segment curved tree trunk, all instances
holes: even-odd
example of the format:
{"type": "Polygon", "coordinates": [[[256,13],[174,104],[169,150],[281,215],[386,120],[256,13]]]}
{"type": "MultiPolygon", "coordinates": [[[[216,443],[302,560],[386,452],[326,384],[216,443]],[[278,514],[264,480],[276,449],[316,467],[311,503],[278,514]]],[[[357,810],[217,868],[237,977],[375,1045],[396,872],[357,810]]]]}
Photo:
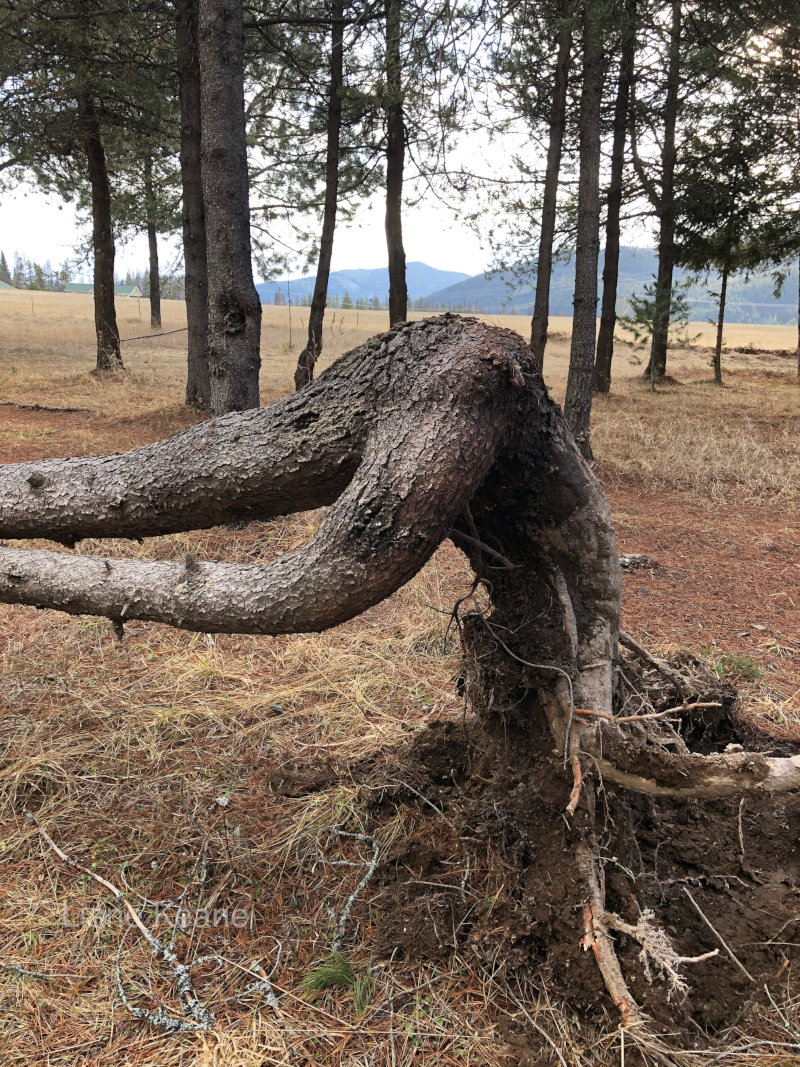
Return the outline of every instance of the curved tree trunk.
{"type": "Polygon", "coordinates": [[[296,390],[313,381],[315,365],[322,349],[322,333],[335,230],[338,200],[340,137],[342,114],[344,0],[333,0],[331,10],[333,22],[331,37],[330,74],[328,104],[325,193],[319,260],[309,316],[307,343],[299,355],[294,378],[296,390]]]}
{"type": "Polygon", "coordinates": [[[78,101],[79,116],[91,190],[93,229],[93,250],[94,256],[93,295],[97,348],[96,372],[121,371],[123,366],[115,306],[114,277],[115,251],[111,210],[111,195],[105,155],[95,101],[88,93],[82,93],[78,101]]]}
{"type": "Polygon", "coordinates": [[[206,217],[208,289],[208,355],[211,389],[211,411],[216,414],[259,406],[259,394],[261,303],[253,281],[251,255],[248,176],[245,130],[243,69],[243,17],[241,0],[199,0],[200,42],[202,183],[206,217]]]}
{"type": "MultiPolygon", "coordinates": [[[[583,946],[592,948],[609,992],[628,1026],[639,1026],[643,1017],[616,957],[611,930],[636,938],[637,927],[607,909],[594,805],[629,819],[630,811],[613,797],[614,787],[649,798],[712,799],[736,795],[764,796],[800,788],[800,757],[771,757],[743,752],[705,756],[693,753],[661,714],[646,724],[640,716],[614,715],[622,581],[607,500],[532,365],[531,349],[518,334],[472,320],[448,316],[400,326],[351,351],[309,386],[265,409],[224,415],[155,445],[114,456],[30,462],[0,467],[0,538],[137,537],[202,527],[243,516],[262,519],[320,505],[330,505],[309,544],[263,565],[124,560],[0,546],[0,601],[110,617],[119,633],[128,619],[154,620],[194,630],[269,634],[321,630],[351,618],[407,582],[447,536],[466,552],[477,578],[459,619],[468,667],[467,690],[489,736],[494,722],[521,744],[561,806],[555,817],[561,868],[548,872],[560,889],[577,959],[583,909],[583,946]]],[[[671,949],[666,934],[651,925],[659,946],[671,949]]]]}
{"type": "Polygon", "coordinates": [[[180,112],[180,161],[182,192],[182,218],[185,282],[185,297],[188,333],[188,356],[186,394],[186,404],[207,412],[211,407],[208,356],[208,278],[207,273],[205,215],[201,177],[201,99],[199,57],[199,0],[178,0],[176,7],[177,19],[176,42],[180,112]]]}
{"type": "Polygon", "coordinates": [[[530,347],[533,353],[535,368],[541,373],[546,345],[549,319],[549,301],[553,262],[553,248],[557,211],[557,200],[563,140],[566,126],[567,96],[573,28],[567,20],[572,16],[573,6],[570,1],[561,13],[565,21],[559,35],[549,127],[549,137],[542,205],[541,226],[538,254],[534,310],[532,318],[530,347]]]}

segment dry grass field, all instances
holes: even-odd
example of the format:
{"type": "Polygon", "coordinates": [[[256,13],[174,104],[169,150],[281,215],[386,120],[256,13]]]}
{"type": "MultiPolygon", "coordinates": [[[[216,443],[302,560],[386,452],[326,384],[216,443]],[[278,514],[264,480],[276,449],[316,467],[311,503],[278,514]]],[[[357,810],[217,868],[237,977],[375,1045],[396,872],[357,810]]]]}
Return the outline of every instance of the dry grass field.
{"type": "MultiPolygon", "coordinates": [[[[403,751],[416,730],[439,719],[460,722],[464,709],[453,684],[459,652],[446,626],[450,607],[469,585],[465,559],[447,542],[414,581],[360,618],[323,635],[265,638],[190,634],[133,622],[119,644],[106,621],[0,606],[0,1064],[133,1066],[458,1067],[671,1063],[681,1067],[797,1064],[800,1060],[797,927],[774,933],[786,946],[786,963],[772,988],[775,1006],[743,1018],[720,1042],[704,1036],[695,1052],[622,1051],[616,1020],[565,1014],[548,974],[522,976],[476,950],[469,925],[478,914],[487,930],[509,874],[500,849],[489,841],[468,867],[448,816],[403,775],[403,751]],[[197,994],[217,1018],[209,1032],[171,1033],[125,1009],[120,990],[133,1008],[180,1017],[174,972],[149,949],[112,892],[97,876],[121,890],[152,930],[191,963],[197,994]],[[447,953],[413,952],[389,914],[393,879],[398,869],[430,889],[431,911],[418,919],[450,945],[447,953]],[[25,809],[81,869],[66,864],[25,816],[25,809]],[[468,918],[448,928],[452,895],[462,894],[468,918]],[[433,841],[451,857],[432,872],[426,850],[433,841]],[[343,931],[342,953],[331,955],[337,934],[343,931]]],[[[794,376],[791,329],[735,325],[726,332],[725,389],[711,386],[707,350],[681,348],[670,353],[671,382],[653,393],[639,382],[638,354],[620,347],[613,393],[596,404],[593,435],[597,471],[611,500],[621,551],[646,553],[656,565],[625,575],[624,624],[635,637],[655,650],[692,649],[741,689],[741,715],[754,729],[800,742],[800,390],[794,376]]],[[[115,381],[95,379],[91,302],[83,296],[2,292],[0,296],[0,461],[123,450],[177,432],[198,417],[182,405],[185,333],[151,338],[145,301],[119,301],[126,375],[115,381]],[[58,413],[29,405],[85,409],[58,413]]],[[[262,558],[307,540],[320,516],[311,513],[263,524],[154,539],[146,543],[83,541],[81,551],[145,557],[262,558]]],[[[264,308],[262,402],[286,393],[304,333],[305,311],[264,308]]],[[[332,314],[325,331],[326,362],[388,325],[382,312],[332,314]]],[[[566,379],[569,320],[555,320],[545,376],[558,397],[566,379]]],[[[164,330],[183,327],[183,305],[165,303],[164,330]]],[[[527,320],[502,316],[496,322],[527,333],[527,320]]]]}

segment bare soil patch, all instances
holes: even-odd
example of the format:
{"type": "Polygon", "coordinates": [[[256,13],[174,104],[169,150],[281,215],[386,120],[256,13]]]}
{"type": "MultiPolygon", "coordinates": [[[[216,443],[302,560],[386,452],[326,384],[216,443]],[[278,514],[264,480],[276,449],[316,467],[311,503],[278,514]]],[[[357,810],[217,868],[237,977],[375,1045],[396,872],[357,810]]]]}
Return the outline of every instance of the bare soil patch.
{"type": "MultiPolygon", "coordinates": [[[[567,877],[573,840],[561,814],[570,782],[540,730],[514,721],[478,723],[458,692],[459,649],[447,629],[447,612],[469,585],[464,558],[447,543],[414,582],[358,620],[318,637],[211,639],[133,623],[120,646],[104,620],[76,619],[21,608],[4,609],[0,625],[0,960],[53,978],[0,972],[0,1057],[4,1064],[172,1064],[477,1065],[620,1064],[621,1040],[591,953],[581,952],[580,888],[567,877]],[[187,885],[192,924],[175,934],[183,959],[216,952],[233,963],[200,968],[196,985],[221,1022],[214,1034],[167,1037],[123,1010],[114,982],[115,958],[134,1002],[153,1009],[155,996],[176,1011],[175,986],[158,962],[109,915],[114,901],[47,851],[23,817],[31,807],[60,846],[128,891],[149,922],[157,921],[152,901],[177,902],[187,885]],[[380,841],[378,870],[353,901],[342,948],[353,974],[313,996],[300,983],[329,957],[344,908],[370,865],[371,845],[338,831],[380,841]],[[281,1011],[244,992],[254,958],[271,974],[281,1011]],[[228,911],[226,926],[193,922],[203,906],[228,911]],[[247,913],[244,927],[229,921],[236,907],[247,913]]],[[[695,354],[687,353],[674,374],[684,385],[651,397],[631,379],[597,409],[598,470],[611,499],[621,551],[650,555],[657,565],[625,573],[624,623],[632,634],[654,651],[697,653],[708,670],[740,691],[734,717],[686,724],[708,746],[747,742],[778,747],[800,740],[800,633],[797,592],[800,549],[796,464],[800,395],[769,355],[737,355],[729,389],[713,391],[695,354]]],[[[651,907],[681,953],[691,956],[720,947],[720,955],[685,969],[690,985],[668,1061],[682,1067],[796,1064],[799,1055],[797,968],[800,812],[793,800],[769,806],[626,801],[609,789],[602,820],[608,905],[633,924],[641,907],[651,907]],[[704,923],[685,888],[756,981],[751,984],[704,923]]],[[[180,405],[180,367],[165,360],[165,377],[136,370],[128,384],[100,388],[73,373],[54,383],[40,376],[7,392],[19,401],[94,404],[92,413],[64,414],[0,408],[0,460],[123,450],[174,433],[197,418],[180,405]]],[[[254,559],[297,545],[316,527],[311,514],[240,529],[219,529],[147,543],[91,542],[83,550],[143,556],[254,559]]],[[[637,995],[658,1024],[676,1007],[656,971],[648,978],[633,941],[620,934],[617,944],[637,995]]],[[[278,358],[267,372],[267,396],[286,390],[290,379],[278,358]]],[[[650,1051],[626,1047],[626,1064],[665,1062],[657,1044],[650,1051]]],[[[565,361],[559,340],[553,345],[555,370],[565,361]]]]}

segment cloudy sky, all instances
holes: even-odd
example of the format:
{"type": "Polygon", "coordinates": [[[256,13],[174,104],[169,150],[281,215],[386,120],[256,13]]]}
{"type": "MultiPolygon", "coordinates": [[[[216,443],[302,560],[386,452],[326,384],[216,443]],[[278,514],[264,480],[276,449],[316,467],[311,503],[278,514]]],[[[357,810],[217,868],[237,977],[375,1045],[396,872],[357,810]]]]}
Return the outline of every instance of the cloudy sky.
{"type": "MultiPolygon", "coordinates": [[[[29,259],[43,263],[49,259],[54,267],[75,256],[77,247],[90,235],[88,226],[79,227],[73,207],[29,188],[19,188],[14,192],[0,193],[0,247],[11,265],[15,250],[29,259]]],[[[463,271],[468,274],[477,274],[487,266],[489,257],[474,234],[442,209],[435,206],[418,205],[407,210],[404,225],[406,256],[409,261],[419,260],[439,269],[463,271]]],[[[336,232],[333,269],[372,268],[385,265],[386,257],[382,201],[379,196],[362,208],[353,224],[336,232]]],[[[117,250],[116,274],[145,269],[148,255],[146,238],[139,237],[117,250]]],[[[161,268],[166,273],[180,254],[178,241],[163,241],[161,252],[161,268]]]]}

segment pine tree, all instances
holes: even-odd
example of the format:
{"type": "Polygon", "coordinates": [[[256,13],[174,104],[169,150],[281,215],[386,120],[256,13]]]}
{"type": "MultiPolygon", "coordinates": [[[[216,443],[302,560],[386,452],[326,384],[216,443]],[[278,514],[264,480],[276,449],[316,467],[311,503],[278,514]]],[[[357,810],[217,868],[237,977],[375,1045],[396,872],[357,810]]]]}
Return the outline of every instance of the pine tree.
{"type": "Polygon", "coordinates": [[[720,283],[716,339],[713,358],[714,383],[722,385],[721,357],[727,290],[730,276],[736,272],[753,270],[767,263],[778,264],[797,246],[797,222],[785,208],[791,194],[776,146],[780,139],[781,125],[770,108],[758,107],[758,97],[745,90],[754,85],[746,83],[714,101],[706,100],[694,116],[693,129],[681,145],[683,194],[677,199],[676,262],[696,272],[717,271],[720,283]]]}

